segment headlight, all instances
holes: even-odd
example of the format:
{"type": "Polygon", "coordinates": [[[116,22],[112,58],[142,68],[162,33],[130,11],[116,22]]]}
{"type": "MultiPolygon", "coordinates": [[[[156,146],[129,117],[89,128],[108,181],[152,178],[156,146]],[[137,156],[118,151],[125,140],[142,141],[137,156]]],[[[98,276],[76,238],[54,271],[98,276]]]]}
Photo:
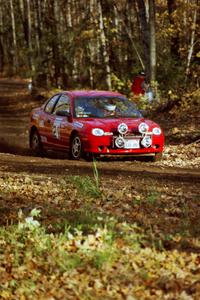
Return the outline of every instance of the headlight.
{"type": "Polygon", "coordinates": [[[146,123],[142,122],[144,123],[140,123],[138,127],[139,132],[142,133],[146,133],[148,131],[149,127],[146,123]]]}
{"type": "Polygon", "coordinates": [[[161,130],[159,127],[155,127],[155,129],[154,127],[152,131],[154,135],[160,135],[162,131],[161,130]]]}
{"type": "Polygon", "coordinates": [[[122,123],[118,125],[118,132],[123,135],[124,134],[126,134],[128,130],[128,126],[124,123],[122,123]]]}
{"type": "Polygon", "coordinates": [[[98,128],[94,128],[93,130],[92,128],[92,134],[95,136],[103,136],[104,135],[104,131],[102,129],[98,128]]]}
{"type": "Polygon", "coordinates": [[[117,137],[115,140],[115,145],[119,148],[123,148],[125,143],[124,139],[122,138],[124,137],[117,137]]]}

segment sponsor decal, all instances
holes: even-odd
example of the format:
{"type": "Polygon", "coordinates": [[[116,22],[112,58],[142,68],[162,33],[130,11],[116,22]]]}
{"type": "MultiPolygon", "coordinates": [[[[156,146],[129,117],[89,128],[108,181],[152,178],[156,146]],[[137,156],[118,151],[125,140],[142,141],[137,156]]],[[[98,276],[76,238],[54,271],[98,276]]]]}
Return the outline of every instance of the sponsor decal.
{"type": "Polygon", "coordinates": [[[83,128],[84,125],[81,123],[77,121],[75,123],[74,121],[74,126],[79,128],[83,128]]]}
{"type": "Polygon", "coordinates": [[[32,117],[33,120],[37,120],[39,117],[39,115],[37,114],[33,114],[32,117]]]}
{"type": "Polygon", "coordinates": [[[44,120],[39,120],[39,125],[40,127],[44,127],[44,120]]]}
{"type": "Polygon", "coordinates": [[[62,118],[56,118],[54,123],[52,127],[52,133],[53,137],[58,138],[56,139],[60,139],[60,130],[61,126],[62,118]]]}

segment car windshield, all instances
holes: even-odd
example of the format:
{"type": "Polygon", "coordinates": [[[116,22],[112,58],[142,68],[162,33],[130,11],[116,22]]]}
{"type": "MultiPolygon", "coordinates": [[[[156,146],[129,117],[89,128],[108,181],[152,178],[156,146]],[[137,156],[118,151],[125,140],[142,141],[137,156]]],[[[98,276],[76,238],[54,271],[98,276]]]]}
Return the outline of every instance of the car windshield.
{"type": "Polygon", "coordinates": [[[76,97],[74,101],[74,116],[78,118],[122,118],[120,117],[127,118],[135,118],[142,117],[141,113],[139,112],[134,103],[130,102],[128,99],[120,97],[107,96],[87,97],[79,96],[81,97],[76,97]]]}

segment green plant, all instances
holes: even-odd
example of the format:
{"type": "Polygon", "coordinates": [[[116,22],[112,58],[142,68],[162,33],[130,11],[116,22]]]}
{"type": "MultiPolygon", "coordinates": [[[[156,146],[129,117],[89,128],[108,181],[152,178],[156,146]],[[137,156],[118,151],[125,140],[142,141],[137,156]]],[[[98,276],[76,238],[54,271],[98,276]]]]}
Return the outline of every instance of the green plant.
{"type": "Polygon", "coordinates": [[[114,259],[114,254],[111,248],[107,248],[109,249],[99,251],[95,251],[92,255],[91,260],[92,264],[95,268],[100,269],[105,265],[103,264],[112,264],[112,263],[114,259]]]}
{"type": "Polygon", "coordinates": [[[96,183],[91,177],[87,176],[81,177],[83,176],[73,176],[72,178],[71,176],[71,181],[76,187],[79,193],[86,196],[95,197],[99,197],[100,195],[99,191],[97,188],[96,183]]]}
{"type": "Polygon", "coordinates": [[[58,250],[58,256],[59,257],[55,256],[55,260],[57,265],[62,272],[75,269],[75,268],[80,267],[83,263],[83,261],[81,257],[78,253],[73,253],[71,254],[64,250],[63,251],[59,249],[58,250]]]}
{"type": "Polygon", "coordinates": [[[96,188],[97,193],[100,194],[100,186],[99,179],[99,175],[97,167],[97,163],[95,159],[93,159],[93,171],[94,177],[96,188]]]}
{"type": "Polygon", "coordinates": [[[147,197],[147,202],[152,205],[155,205],[157,203],[158,197],[158,193],[156,192],[151,192],[147,197]]]}
{"type": "Polygon", "coordinates": [[[101,193],[100,190],[99,175],[97,167],[97,164],[95,160],[93,160],[93,174],[94,178],[92,178],[89,176],[72,176],[70,179],[71,182],[76,185],[77,188],[80,194],[83,194],[87,196],[94,197],[99,197],[101,193]]]}

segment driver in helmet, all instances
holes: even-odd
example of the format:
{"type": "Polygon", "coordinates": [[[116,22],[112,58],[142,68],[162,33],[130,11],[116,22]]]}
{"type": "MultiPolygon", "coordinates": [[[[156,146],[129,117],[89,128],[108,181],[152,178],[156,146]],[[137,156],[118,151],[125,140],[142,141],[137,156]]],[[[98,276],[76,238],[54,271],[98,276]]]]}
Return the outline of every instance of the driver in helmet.
{"type": "Polygon", "coordinates": [[[116,105],[114,104],[106,103],[104,106],[104,114],[105,118],[107,116],[115,116],[116,110],[116,105]]]}

